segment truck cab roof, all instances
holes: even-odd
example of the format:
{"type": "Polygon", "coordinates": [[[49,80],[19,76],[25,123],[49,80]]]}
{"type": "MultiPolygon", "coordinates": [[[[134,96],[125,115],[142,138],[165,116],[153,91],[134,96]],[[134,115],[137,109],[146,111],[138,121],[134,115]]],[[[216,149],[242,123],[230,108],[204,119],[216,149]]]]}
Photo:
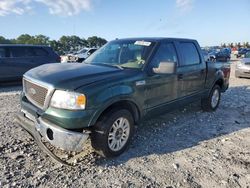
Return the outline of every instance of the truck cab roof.
{"type": "Polygon", "coordinates": [[[167,40],[176,41],[197,41],[193,39],[181,38],[176,38],[160,37],[137,37],[139,38],[135,37],[137,38],[130,38],[116,39],[117,40],[131,40],[146,41],[155,42],[159,42],[167,40]]]}

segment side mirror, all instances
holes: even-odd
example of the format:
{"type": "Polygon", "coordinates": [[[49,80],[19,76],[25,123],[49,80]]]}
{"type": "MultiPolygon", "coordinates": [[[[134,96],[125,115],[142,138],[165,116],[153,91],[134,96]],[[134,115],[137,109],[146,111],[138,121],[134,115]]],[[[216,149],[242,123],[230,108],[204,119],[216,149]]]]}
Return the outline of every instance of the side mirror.
{"type": "Polygon", "coordinates": [[[92,54],[89,52],[87,52],[88,57],[90,55],[92,54]]]}
{"type": "Polygon", "coordinates": [[[174,62],[160,62],[158,67],[157,68],[153,68],[153,72],[157,74],[174,74],[176,71],[176,63],[174,62]]]}

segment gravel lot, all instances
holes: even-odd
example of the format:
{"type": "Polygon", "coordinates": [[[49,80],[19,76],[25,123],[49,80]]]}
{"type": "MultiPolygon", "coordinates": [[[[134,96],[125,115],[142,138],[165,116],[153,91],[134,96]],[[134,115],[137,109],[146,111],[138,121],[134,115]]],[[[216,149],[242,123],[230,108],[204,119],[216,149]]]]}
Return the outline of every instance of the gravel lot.
{"type": "MultiPolygon", "coordinates": [[[[201,111],[199,104],[193,104],[172,112],[170,112],[140,124],[137,128],[135,137],[129,150],[119,157],[107,160],[97,156],[88,145],[83,157],[79,161],[77,166],[73,168],[64,166],[53,162],[53,160],[42,152],[27,133],[14,123],[15,113],[20,110],[19,101],[19,94],[22,87],[10,87],[0,88],[0,187],[125,187],[222,187],[250,187],[250,79],[236,79],[232,70],[229,90],[222,95],[222,99],[219,109],[213,113],[205,113],[201,111]]],[[[231,68],[234,69],[233,63],[231,68]]]]}

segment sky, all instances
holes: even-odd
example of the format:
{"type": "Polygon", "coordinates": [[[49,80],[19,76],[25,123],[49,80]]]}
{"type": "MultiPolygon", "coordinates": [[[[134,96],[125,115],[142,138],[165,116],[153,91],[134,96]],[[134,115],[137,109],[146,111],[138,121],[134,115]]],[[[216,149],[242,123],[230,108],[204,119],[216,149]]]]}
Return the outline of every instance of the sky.
{"type": "Polygon", "coordinates": [[[126,0],[36,0],[0,0],[0,36],[7,38],[15,38],[22,34],[26,34],[35,35],[42,34],[57,40],[63,35],[76,35],[82,38],[87,38],[95,35],[110,40],[117,38],[138,37],[167,37],[188,38],[197,39],[202,46],[215,45],[219,45],[222,43],[250,41],[250,0],[153,0],[126,0]]]}

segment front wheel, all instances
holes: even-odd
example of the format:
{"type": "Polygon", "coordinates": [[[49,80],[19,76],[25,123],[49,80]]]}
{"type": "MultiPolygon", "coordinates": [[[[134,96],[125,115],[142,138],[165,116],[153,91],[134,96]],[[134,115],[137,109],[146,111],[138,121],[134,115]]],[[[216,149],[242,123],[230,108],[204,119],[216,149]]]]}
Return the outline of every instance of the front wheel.
{"type": "Polygon", "coordinates": [[[207,98],[202,99],[201,102],[202,109],[205,111],[215,111],[218,107],[220,102],[221,94],[221,90],[220,86],[216,85],[215,85],[207,98]]]}
{"type": "Polygon", "coordinates": [[[133,134],[134,124],[134,120],[131,114],[128,110],[123,109],[121,110],[114,110],[109,113],[108,113],[102,117],[100,121],[94,126],[94,129],[91,135],[91,140],[92,146],[97,152],[98,153],[104,157],[112,157],[117,156],[124,152],[129,144],[130,141],[133,134]]]}

